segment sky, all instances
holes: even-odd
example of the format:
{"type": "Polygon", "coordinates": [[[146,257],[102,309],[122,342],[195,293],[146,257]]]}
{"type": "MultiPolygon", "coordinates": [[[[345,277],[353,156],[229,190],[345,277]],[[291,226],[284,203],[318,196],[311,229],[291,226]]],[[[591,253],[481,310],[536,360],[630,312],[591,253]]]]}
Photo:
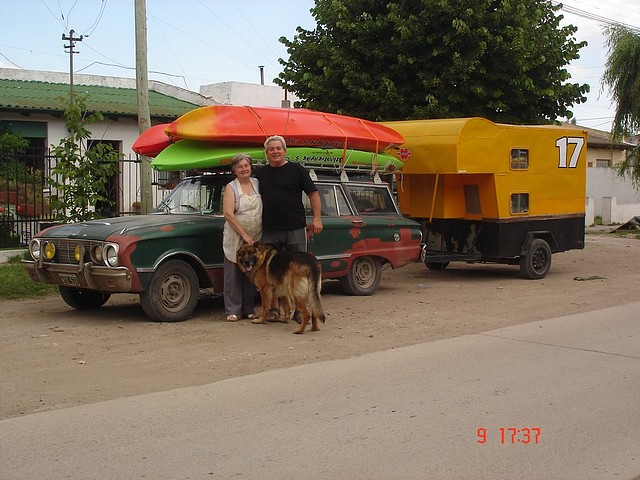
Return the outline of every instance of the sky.
{"type": "MultiPolygon", "coordinates": [[[[263,67],[265,85],[271,85],[281,69],[278,58],[287,58],[286,48],[277,40],[282,36],[293,40],[297,26],[311,31],[316,25],[310,11],[314,4],[314,0],[146,0],[148,65],[149,78],[198,92],[201,85],[232,81],[259,84],[263,67]]],[[[0,31],[0,67],[63,72],[68,73],[70,69],[70,55],[64,47],[70,43],[61,38],[74,30],[74,37],[82,36],[82,41],[75,42],[74,73],[135,78],[135,0],[0,0],[2,8],[2,27],[0,31]]],[[[591,88],[587,103],[572,107],[579,125],[609,131],[615,110],[608,91],[603,89],[601,82],[608,53],[602,27],[608,22],[618,22],[640,30],[640,0],[564,0],[564,21],[578,26],[577,41],[587,40],[588,46],[580,51],[581,58],[568,66],[572,82],[589,84],[591,88]]]]}

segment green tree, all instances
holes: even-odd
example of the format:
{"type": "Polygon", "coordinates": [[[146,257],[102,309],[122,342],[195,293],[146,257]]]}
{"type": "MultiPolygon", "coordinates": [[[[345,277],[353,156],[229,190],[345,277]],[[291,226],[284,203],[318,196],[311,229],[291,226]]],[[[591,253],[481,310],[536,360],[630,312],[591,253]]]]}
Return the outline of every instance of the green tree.
{"type": "MultiPolygon", "coordinates": [[[[612,95],[616,103],[616,111],[612,127],[614,139],[621,140],[624,135],[631,135],[640,132],[640,33],[634,32],[622,26],[605,27],[605,33],[607,37],[608,55],[605,72],[603,76],[603,84],[611,89],[612,95]]],[[[620,165],[619,172],[623,176],[630,172],[633,183],[640,189],[640,147],[636,146],[633,150],[628,153],[624,162],[620,165]]]]}
{"type": "Polygon", "coordinates": [[[28,147],[29,144],[27,140],[9,131],[0,130],[0,157],[4,158],[7,157],[15,158],[15,156],[24,153],[28,147]]]}
{"type": "Polygon", "coordinates": [[[87,143],[91,136],[87,126],[104,118],[100,112],[89,114],[86,110],[86,98],[74,95],[69,101],[65,101],[65,119],[69,135],[60,141],[59,146],[52,146],[52,154],[56,159],[56,165],[52,169],[51,185],[57,190],[57,195],[51,199],[51,207],[56,213],[56,218],[66,222],[77,222],[100,217],[101,213],[97,207],[93,212],[90,206],[111,204],[107,191],[109,179],[117,173],[119,155],[110,145],[98,143],[86,149],[87,143]]]}
{"type": "Polygon", "coordinates": [[[9,192],[17,190],[19,179],[24,178],[27,173],[27,169],[22,162],[19,162],[16,158],[26,150],[28,146],[28,142],[21,137],[7,130],[0,130],[0,191],[7,192],[3,200],[0,200],[0,247],[17,246],[19,241],[16,231],[15,217],[11,205],[15,201],[10,196],[9,192]]]}
{"type": "Polygon", "coordinates": [[[25,178],[28,168],[22,163],[17,160],[18,156],[26,151],[29,144],[27,140],[9,131],[0,131],[0,190],[4,188],[8,190],[11,187],[16,188],[17,180],[25,178]]]}
{"type": "Polygon", "coordinates": [[[280,37],[289,54],[288,61],[280,60],[284,70],[274,82],[299,96],[307,108],[352,115],[373,120],[387,120],[481,116],[495,121],[517,123],[549,123],[560,117],[572,117],[571,105],[584,102],[590,86],[569,82],[571,76],[565,68],[587,42],[576,42],[574,35],[577,30],[575,26],[559,26],[562,16],[555,13],[559,8],[547,0],[317,0],[311,11],[317,26],[311,31],[298,27],[293,40],[280,37]]]}

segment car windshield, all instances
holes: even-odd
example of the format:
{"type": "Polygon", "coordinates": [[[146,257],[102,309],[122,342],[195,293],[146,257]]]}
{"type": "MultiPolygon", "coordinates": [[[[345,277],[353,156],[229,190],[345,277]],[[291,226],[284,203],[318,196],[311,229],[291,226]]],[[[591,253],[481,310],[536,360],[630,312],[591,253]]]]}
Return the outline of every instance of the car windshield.
{"type": "Polygon", "coordinates": [[[206,175],[206,176],[187,178],[181,181],[165,199],[155,208],[155,213],[188,214],[222,214],[222,200],[225,185],[230,181],[231,177],[228,175],[206,175]]]}

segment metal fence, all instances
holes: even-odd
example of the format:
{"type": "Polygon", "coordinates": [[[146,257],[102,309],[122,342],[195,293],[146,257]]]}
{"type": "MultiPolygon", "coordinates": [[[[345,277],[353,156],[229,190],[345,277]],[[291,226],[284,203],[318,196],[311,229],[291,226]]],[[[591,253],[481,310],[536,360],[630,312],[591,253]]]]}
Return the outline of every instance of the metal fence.
{"type": "MultiPolygon", "coordinates": [[[[0,158],[0,248],[23,247],[27,245],[34,234],[43,228],[53,223],[64,222],[62,212],[52,211],[50,201],[57,193],[51,181],[56,178],[51,169],[55,166],[55,158],[49,154],[41,155],[20,155],[17,159],[7,158],[0,158]]],[[[109,202],[102,205],[90,205],[101,217],[110,217],[140,214],[140,158],[130,156],[119,161],[118,174],[109,180],[108,189],[109,202]]],[[[178,172],[161,172],[153,171],[152,190],[153,204],[157,205],[179,178],[178,172]]]]}

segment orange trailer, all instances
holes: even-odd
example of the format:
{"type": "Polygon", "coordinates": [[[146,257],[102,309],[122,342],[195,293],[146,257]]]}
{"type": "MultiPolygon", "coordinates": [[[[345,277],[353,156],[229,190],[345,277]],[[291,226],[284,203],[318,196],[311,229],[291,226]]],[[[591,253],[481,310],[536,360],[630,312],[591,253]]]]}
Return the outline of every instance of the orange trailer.
{"type": "Polygon", "coordinates": [[[545,277],[550,267],[552,253],[584,248],[586,169],[586,131],[556,126],[521,126],[497,124],[485,119],[475,118],[389,122],[384,123],[405,137],[405,142],[394,154],[406,163],[401,173],[396,176],[399,204],[403,214],[421,223],[423,235],[422,257],[428,268],[442,270],[452,261],[500,263],[519,265],[524,277],[534,279],[545,277]]]}

